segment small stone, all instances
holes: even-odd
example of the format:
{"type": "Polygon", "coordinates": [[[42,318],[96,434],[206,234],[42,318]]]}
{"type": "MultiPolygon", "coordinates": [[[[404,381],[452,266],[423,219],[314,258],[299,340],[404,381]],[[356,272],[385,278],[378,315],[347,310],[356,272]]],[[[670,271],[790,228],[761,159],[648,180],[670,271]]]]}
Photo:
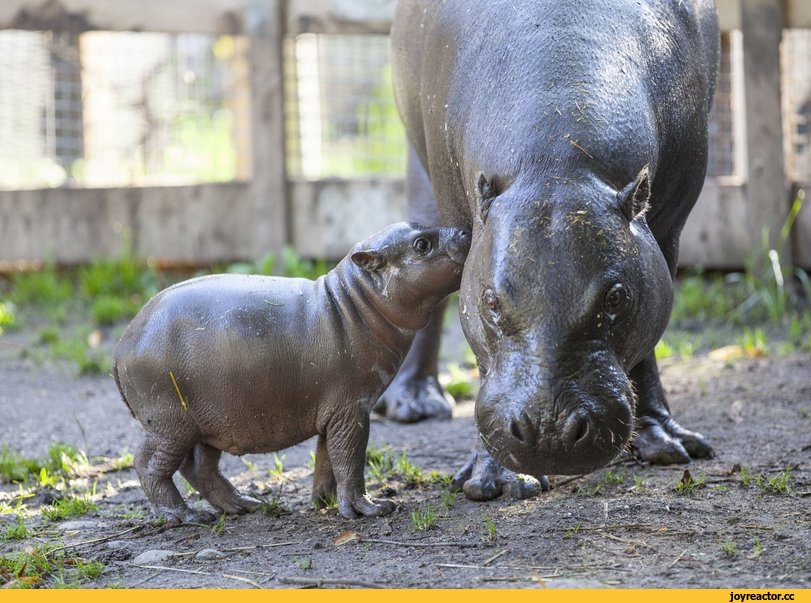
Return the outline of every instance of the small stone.
{"type": "Polygon", "coordinates": [[[60,523],[58,527],[61,530],[65,532],[70,531],[79,531],[96,529],[102,526],[101,522],[86,520],[74,520],[60,523]]]}
{"type": "Polygon", "coordinates": [[[220,551],[210,548],[200,550],[195,556],[195,559],[199,561],[206,561],[213,560],[222,559],[226,557],[226,555],[220,551]]]}
{"type": "Polygon", "coordinates": [[[177,554],[173,551],[165,550],[148,550],[136,556],[132,561],[135,565],[148,565],[161,562],[171,558],[177,554]]]}
{"type": "Polygon", "coordinates": [[[106,543],[106,548],[112,550],[125,549],[130,548],[131,544],[132,543],[124,540],[114,540],[106,543]]]}

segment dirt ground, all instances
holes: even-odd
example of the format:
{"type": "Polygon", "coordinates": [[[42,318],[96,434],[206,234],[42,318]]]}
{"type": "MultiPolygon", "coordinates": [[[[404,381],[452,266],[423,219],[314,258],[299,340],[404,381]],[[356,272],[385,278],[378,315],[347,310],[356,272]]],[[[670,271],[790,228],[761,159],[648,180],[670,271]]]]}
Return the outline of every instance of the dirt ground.
{"type": "MultiPolygon", "coordinates": [[[[230,517],[217,529],[199,524],[172,528],[151,523],[146,502],[133,468],[88,476],[85,487],[94,488],[99,512],[60,523],[42,519],[35,499],[26,500],[25,523],[40,529],[32,539],[0,543],[0,555],[11,555],[43,540],[63,544],[79,556],[105,564],[101,576],[83,585],[92,587],[229,588],[375,585],[398,588],[652,587],[811,588],[811,355],[791,355],[720,362],[704,355],[661,363],[663,379],[675,417],[685,426],[702,432],[715,447],[717,457],[685,466],[653,467],[629,460],[574,481],[554,476],[555,489],[532,500],[500,499],[485,503],[470,502],[436,482],[409,488],[398,475],[380,482],[367,475],[369,490],[375,496],[390,496],[399,505],[392,517],[346,521],[334,510],[316,511],[309,507],[313,440],[282,452],[284,472],[280,477],[271,454],[224,458],[224,472],[243,490],[278,500],[285,513],[230,517]],[[768,480],[790,467],[790,493],[770,493],[753,481],[743,486],[740,469],[768,480]],[[676,491],[686,467],[699,485],[690,492],[676,491]]],[[[63,442],[85,450],[90,457],[113,457],[135,449],[141,430],[122,403],[111,377],[76,377],[74,367],[21,358],[21,351],[32,344],[33,335],[20,332],[0,336],[0,445],[28,456],[43,456],[51,442],[63,442]]],[[[475,439],[472,400],[458,403],[452,421],[402,425],[374,419],[370,444],[379,449],[389,447],[394,460],[404,452],[426,477],[432,470],[451,475],[464,462],[475,439]]],[[[14,484],[0,486],[0,501],[11,502],[19,491],[14,484]]],[[[15,517],[0,515],[0,530],[15,517]]]]}

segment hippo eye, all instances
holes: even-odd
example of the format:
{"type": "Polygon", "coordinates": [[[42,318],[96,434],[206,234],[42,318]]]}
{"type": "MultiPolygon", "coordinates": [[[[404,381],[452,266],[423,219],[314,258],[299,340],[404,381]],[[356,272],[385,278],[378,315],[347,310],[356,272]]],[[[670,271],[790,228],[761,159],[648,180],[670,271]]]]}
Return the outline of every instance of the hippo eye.
{"type": "Polygon", "coordinates": [[[424,254],[428,253],[432,247],[431,242],[427,239],[423,237],[419,237],[414,240],[413,245],[414,250],[419,253],[424,254]]]}
{"type": "Polygon", "coordinates": [[[625,306],[628,298],[627,292],[622,284],[614,284],[605,296],[604,306],[605,312],[611,316],[617,315],[625,306]]]}

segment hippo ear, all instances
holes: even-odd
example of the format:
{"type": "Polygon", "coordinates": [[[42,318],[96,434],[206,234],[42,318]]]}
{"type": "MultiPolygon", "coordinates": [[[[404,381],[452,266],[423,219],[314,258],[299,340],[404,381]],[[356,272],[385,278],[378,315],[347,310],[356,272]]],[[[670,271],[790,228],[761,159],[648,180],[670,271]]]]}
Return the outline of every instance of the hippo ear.
{"type": "Polygon", "coordinates": [[[482,172],[478,174],[476,181],[476,189],[478,209],[479,215],[483,223],[486,223],[489,212],[493,199],[497,196],[491,183],[482,172]]]}
{"type": "Polygon", "coordinates": [[[651,193],[651,182],[649,166],[645,165],[639,173],[635,180],[630,183],[618,193],[618,200],[623,213],[630,222],[640,217],[648,210],[651,193]]]}
{"type": "Polygon", "coordinates": [[[381,269],[385,264],[385,260],[382,253],[380,251],[367,249],[368,250],[360,250],[353,253],[350,255],[351,261],[364,270],[371,272],[381,269]]]}

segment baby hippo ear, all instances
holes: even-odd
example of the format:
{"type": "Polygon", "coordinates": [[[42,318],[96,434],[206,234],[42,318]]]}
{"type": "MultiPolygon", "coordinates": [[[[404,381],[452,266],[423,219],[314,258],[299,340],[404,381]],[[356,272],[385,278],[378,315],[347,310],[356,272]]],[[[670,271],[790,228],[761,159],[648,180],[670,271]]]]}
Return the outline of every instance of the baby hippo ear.
{"type": "Polygon", "coordinates": [[[648,210],[651,193],[651,182],[649,166],[645,165],[634,180],[622,189],[618,194],[618,200],[623,213],[629,222],[643,215],[648,210]]]}
{"type": "Polygon", "coordinates": [[[385,260],[382,253],[379,250],[369,249],[352,252],[350,258],[354,264],[369,272],[373,272],[381,269],[385,264],[385,260]]]}

